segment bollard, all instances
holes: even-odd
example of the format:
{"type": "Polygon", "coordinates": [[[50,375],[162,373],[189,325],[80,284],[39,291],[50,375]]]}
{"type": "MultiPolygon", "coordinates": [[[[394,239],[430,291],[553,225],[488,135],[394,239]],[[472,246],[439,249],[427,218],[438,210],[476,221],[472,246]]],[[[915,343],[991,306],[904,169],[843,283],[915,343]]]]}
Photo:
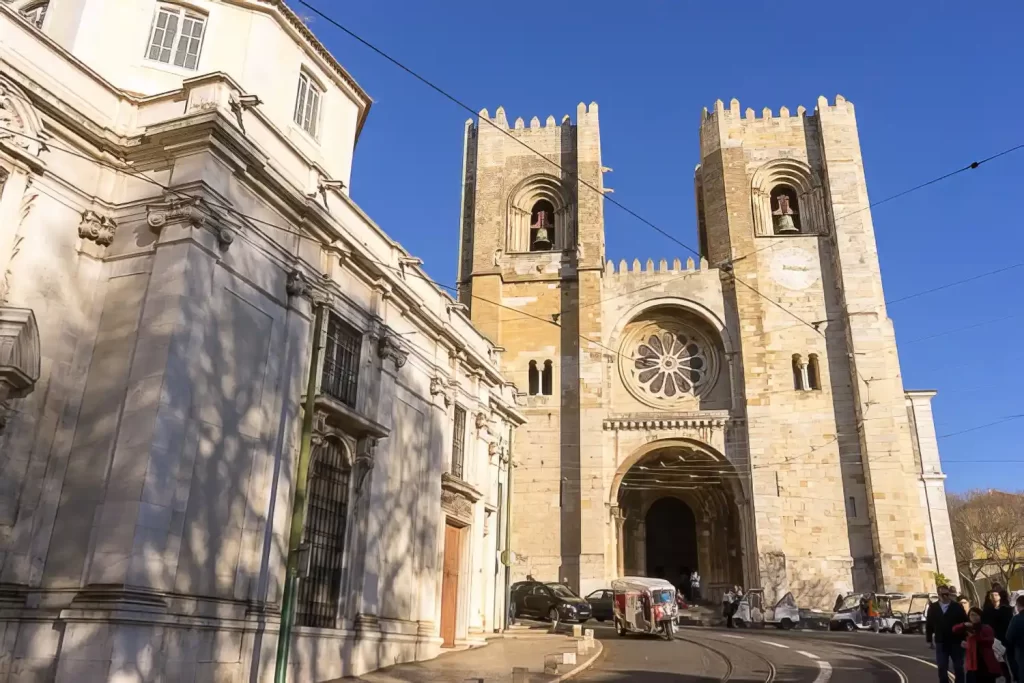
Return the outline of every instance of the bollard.
{"type": "Polygon", "coordinates": [[[562,659],[561,663],[565,665],[576,665],[577,661],[577,652],[563,652],[562,655],[562,659]]]}
{"type": "Polygon", "coordinates": [[[573,637],[577,638],[581,638],[583,634],[582,633],[583,629],[581,624],[574,624],[573,627],[573,637]]]}
{"type": "Polygon", "coordinates": [[[514,667],[512,670],[512,679],[511,683],[529,683],[529,669],[525,667],[514,667]]]}
{"type": "Polygon", "coordinates": [[[578,654],[586,654],[589,650],[591,646],[591,641],[587,641],[585,638],[580,640],[576,641],[578,654]]]}
{"type": "Polygon", "coordinates": [[[559,666],[562,662],[562,656],[559,654],[550,654],[544,656],[544,673],[551,674],[557,674],[559,666]]]}
{"type": "Polygon", "coordinates": [[[584,633],[585,637],[588,641],[593,641],[594,639],[594,630],[592,629],[586,629],[584,633]]]}

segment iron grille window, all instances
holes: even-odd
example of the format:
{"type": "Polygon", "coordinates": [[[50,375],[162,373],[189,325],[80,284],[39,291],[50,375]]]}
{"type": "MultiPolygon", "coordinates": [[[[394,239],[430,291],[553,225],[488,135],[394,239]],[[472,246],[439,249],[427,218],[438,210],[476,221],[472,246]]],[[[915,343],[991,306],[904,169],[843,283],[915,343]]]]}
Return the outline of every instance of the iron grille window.
{"type": "Polygon", "coordinates": [[[465,445],[466,417],[466,410],[459,405],[455,406],[453,445],[451,467],[451,474],[456,477],[463,478],[464,449],[465,445]]]}
{"type": "Polygon", "coordinates": [[[356,403],[361,335],[332,312],[329,317],[327,329],[327,336],[321,387],[323,392],[354,409],[356,403]]]}
{"type": "Polygon", "coordinates": [[[309,474],[309,494],[304,541],[308,544],[310,556],[308,577],[299,581],[296,611],[296,625],[334,629],[340,596],[349,493],[350,469],[345,458],[344,447],[336,441],[328,440],[319,447],[309,474]]]}

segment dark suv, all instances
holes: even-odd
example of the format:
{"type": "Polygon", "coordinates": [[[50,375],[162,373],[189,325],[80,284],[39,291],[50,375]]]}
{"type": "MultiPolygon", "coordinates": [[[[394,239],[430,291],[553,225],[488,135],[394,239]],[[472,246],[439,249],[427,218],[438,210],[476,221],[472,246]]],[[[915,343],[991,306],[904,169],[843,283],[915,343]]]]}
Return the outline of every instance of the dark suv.
{"type": "Polygon", "coordinates": [[[515,618],[527,617],[531,618],[546,619],[556,625],[562,621],[584,623],[592,617],[591,605],[562,584],[531,581],[517,582],[511,586],[511,592],[515,618]]]}

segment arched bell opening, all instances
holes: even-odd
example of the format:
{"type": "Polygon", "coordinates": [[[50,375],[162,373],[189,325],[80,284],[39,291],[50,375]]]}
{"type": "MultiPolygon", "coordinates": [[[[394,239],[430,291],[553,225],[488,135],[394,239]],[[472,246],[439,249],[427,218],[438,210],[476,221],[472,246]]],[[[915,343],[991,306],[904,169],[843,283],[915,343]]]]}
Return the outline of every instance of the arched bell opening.
{"type": "Polygon", "coordinates": [[[755,552],[749,547],[750,528],[741,473],[723,456],[711,450],[678,442],[669,442],[663,447],[655,447],[630,463],[616,478],[614,495],[618,508],[618,574],[664,578],[673,583],[692,599],[696,597],[705,602],[716,602],[732,585],[747,585],[755,552]],[[700,596],[691,594],[690,575],[695,569],[701,575],[700,596]]]}

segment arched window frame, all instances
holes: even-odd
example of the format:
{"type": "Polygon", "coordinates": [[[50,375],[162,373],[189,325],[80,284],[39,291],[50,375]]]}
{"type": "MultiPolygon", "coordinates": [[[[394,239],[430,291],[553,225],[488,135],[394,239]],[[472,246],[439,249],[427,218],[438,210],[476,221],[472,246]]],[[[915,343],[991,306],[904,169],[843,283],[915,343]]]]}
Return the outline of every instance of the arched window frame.
{"type": "Polygon", "coordinates": [[[541,375],[541,395],[550,396],[553,394],[553,361],[549,360],[544,360],[543,369],[541,375]]]}
{"type": "Polygon", "coordinates": [[[805,384],[804,369],[805,365],[800,354],[794,354],[792,357],[792,368],[794,389],[799,390],[803,390],[807,384],[805,384]]]}
{"type": "Polygon", "coordinates": [[[752,210],[755,237],[783,237],[813,234],[818,235],[827,234],[827,222],[824,207],[822,185],[816,173],[804,162],[797,159],[776,159],[763,164],[753,175],[751,187],[752,210]],[[772,211],[772,191],[781,186],[786,186],[794,191],[799,213],[799,232],[788,235],[780,235],[775,232],[775,223],[772,211]]]}
{"type": "Polygon", "coordinates": [[[537,360],[530,360],[528,366],[528,395],[533,396],[540,394],[540,374],[538,368],[537,360]]]}
{"type": "Polygon", "coordinates": [[[336,434],[324,438],[315,448],[309,469],[308,502],[303,537],[303,550],[309,554],[309,575],[299,582],[296,604],[296,625],[336,629],[343,608],[344,586],[349,565],[348,545],[350,541],[352,502],[354,498],[352,446],[336,434]],[[335,468],[339,479],[332,482],[327,479],[329,466],[335,468]],[[333,462],[325,464],[326,458],[333,458],[333,462]],[[324,494],[334,494],[334,499],[324,494]]]}
{"type": "Polygon", "coordinates": [[[806,369],[807,379],[807,388],[810,390],[821,390],[821,377],[820,372],[819,359],[817,354],[811,353],[808,357],[808,361],[806,369]]]}
{"type": "Polygon", "coordinates": [[[575,248],[576,242],[575,217],[575,202],[571,190],[558,178],[543,173],[523,179],[510,194],[507,207],[506,242],[506,253],[531,253],[530,244],[532,210],[538,202],[544,200],[550,203],[554,211],[553,221],[554,231],[550,252],[557,252],[575,248]]]}

